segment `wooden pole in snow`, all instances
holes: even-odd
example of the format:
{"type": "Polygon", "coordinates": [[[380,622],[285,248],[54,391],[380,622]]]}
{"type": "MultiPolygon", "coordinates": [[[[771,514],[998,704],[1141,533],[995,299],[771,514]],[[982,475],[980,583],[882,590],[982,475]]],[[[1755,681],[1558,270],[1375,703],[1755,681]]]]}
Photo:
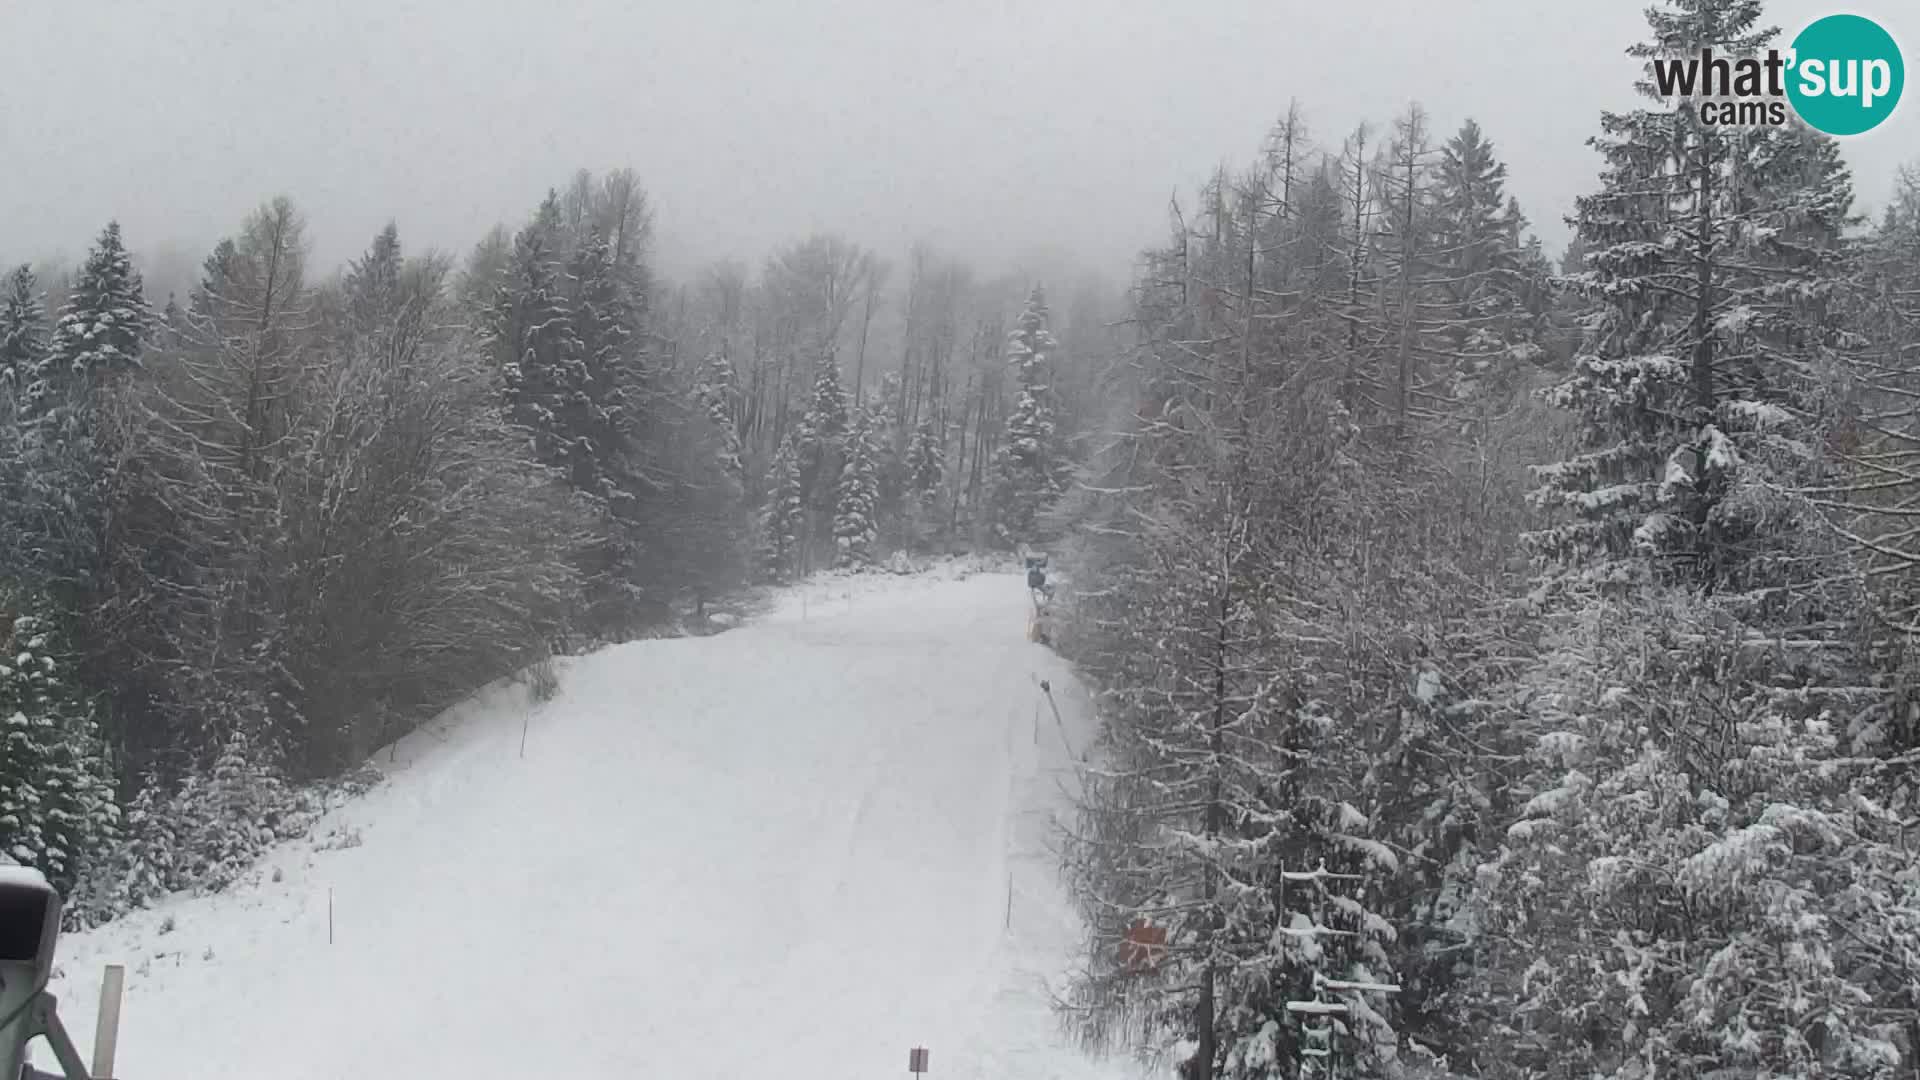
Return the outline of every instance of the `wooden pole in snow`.
{"type": "Polygon", "coordinates": [[[108,965],[105,969],[101,991],[100,1005],[96,1025],[91,1076],[95,1080],[111,1080],[113,1075],[125,971],[122,965],[108,965]]]}

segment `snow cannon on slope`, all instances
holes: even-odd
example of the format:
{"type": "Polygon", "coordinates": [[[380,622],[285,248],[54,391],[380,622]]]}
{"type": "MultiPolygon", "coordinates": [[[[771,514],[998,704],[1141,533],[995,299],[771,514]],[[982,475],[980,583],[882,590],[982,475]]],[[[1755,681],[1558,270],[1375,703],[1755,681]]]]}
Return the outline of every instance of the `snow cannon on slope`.
{"type": "Polygon", "coordinates": [[[1046,608],[1053,595],[1053,587],[1047,580],[1048,556],[1043,552],[1032,551],[1023,545],[1020,549],[1026,571],[1026,580],[1034,607],[1028,623],[1027,636],[1029,640],[1044,644],[1051,644],[1045,623],[1046,608]]]}
{"type": "Polygon", "coordinates": [[[57,890],[35,869],[0,865],[0,1078],[31,1080],[92,1080],[57,1015],[55,997],[46,990],[61,922],[62,900],[57,890]],[[63,1072],[48,1075],[25,1065],[26,1045],[37,1036],[47,1039],[63,1072]]]}

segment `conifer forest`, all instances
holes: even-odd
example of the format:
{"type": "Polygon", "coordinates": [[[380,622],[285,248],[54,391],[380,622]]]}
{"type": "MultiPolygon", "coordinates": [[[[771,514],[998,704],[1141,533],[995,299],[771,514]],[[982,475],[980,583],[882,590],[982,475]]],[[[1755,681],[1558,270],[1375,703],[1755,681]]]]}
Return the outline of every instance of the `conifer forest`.
{"type": "MultiPolygon", "coordinates": [[[[489,684],[551,682],[555,661],[631,641],[712,634],[753,599],[810,582],[1047,556],[1046,644],[1086,681],[1099,723],[1052,848],[1085,934],[1076,970],[1052,1003],[1065,1038],[1092,1053],[1157,1060],[1163,1077],[1907,1078],[1920,1054],[1920,166],[1864,209],[1843,143],[1804,124],[1715,125],[1646,87],[1619,86],[1620,110],[1568,119],[1567,146],[1596,177],[1567,207],[1522,205],[1498,131],[1433,98],[1349,127],[1333,87],[1294,91],[1275,70],[1271,127],[1250,131],[1206,181],[1136,213],[1165,226],[1123,279],[989,266],[931,245],[871,246],[829,229],[770,239],[768,256],[667,267],[645,157],[555,175],[504,223],[449,252],[410,242],[404,205],[341,266],[322,261],[298,192],[267,194],[189,269],[156,265],[123,219],[101,221],[72,265],[27,259],[0,273],[0,859],[38,868],[67,897],[66,928],[85,933],[176,893],[227,889],[266,851],[377,784],[380,751],[489,684]],[[1537,223],[1564,215],[1566,243],[1547,246],[1537,223]]],[[[1633,57],[1785,47],[1759,0],[1651,0],[1633,57]]]]}

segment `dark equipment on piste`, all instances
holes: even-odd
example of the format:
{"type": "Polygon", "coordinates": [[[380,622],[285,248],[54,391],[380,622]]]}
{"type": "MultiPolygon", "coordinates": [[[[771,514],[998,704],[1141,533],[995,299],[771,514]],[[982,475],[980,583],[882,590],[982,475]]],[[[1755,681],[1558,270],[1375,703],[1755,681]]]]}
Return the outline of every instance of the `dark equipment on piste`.
{"type": "Polygon", "coordinates": [[[1030,553],[1025,553],[1024,560],[1027,573],[1027,583],[1034,605],[1033,613],[1029,620],[1027,636],[1029,640],[1042,644],[1051,644],[1044,620],[1046,605],[1053,595],[1053,588],[1046,579],[1047,556],[1043,553],[1030,553]]]}
{"type": "Polygon", "coordinates": [[[55,997],[46,990],[60,927],[62,901],[57,891],[34,869],[0,865],[0,1077],[23,1080],[90,1080],[89,1074],[57,1014],[55,997]],[[61,1074],[46,1074],[24,1064],[26,1043],[37,1037],[45,1037],[61,1067],[61,1074]]]}
{"type": "Polygon", "coordinates": [[[1043,554],[1036,555],[1030,554],[1025,558],[1028,588],[1043,597],[1050,598],[1052,594],[1052,587],[1047,584],[1045,570],[1047,563],[1047,556],[1043,554]]]}

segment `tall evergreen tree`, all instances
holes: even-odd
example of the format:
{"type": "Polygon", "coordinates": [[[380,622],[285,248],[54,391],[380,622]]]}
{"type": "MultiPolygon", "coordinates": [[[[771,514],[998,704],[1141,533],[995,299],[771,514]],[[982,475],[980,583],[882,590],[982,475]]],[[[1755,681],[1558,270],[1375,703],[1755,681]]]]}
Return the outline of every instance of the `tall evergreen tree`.
{"type": "Polygon", "coordinates": [[[1017,380],[1016,400],[1006,422],[1006,439],[998,459],[992,528],[996,541],[1007,547],[1041,540],[1039,517],[1063,492],[1069,465],[1056,429],[1056,402],[1051,385],[1052,354],[1058,345],[1048,328],[1049,313],[1042,288],[1035,286],[1007,342],[1006,359],[1017,380]]]}
{"type": "Polygon", "coordinates": [[[806,506],[797,435],[790,435],[776,453],[771,466],[769,499],[762,515],[759,556],[762,572],[773,582],[791,581],[800,571],[800,551],[805,533],[806,506]]]}
{"type": "Polygon", "coordinates": [[[871,417],[865,409],[855,408],[846,442],[845,459],[838,488],[834,524],[837,567],[859,567],[871,564],[874,557],[873,546],[878,536],[877,515],[879,496],[878,476],[879,452],[873,433],[871,417]]]}
{"type": "Polygon", "coordinates": [[[907,533],[910,544],[922,547],[930,544],[939,532],[941,505],[940,497],[945,485],[945,447],[935,431],[933,416],[927,415],[916,426],[905,454],[902,500],[902,511],[907,520],[907,533]]]}
{"type": "Polygon", "coordinates": [[[49,361],[71,376],[93,381],[129,372],[140,366],[142,350],[153,327],[154,316],[144,296],[142,278],[132,265],[117,222],[110,222],[100,235],[78,275],[59,316],[49,348],[49,361]]]}
{"type": "Polygon", "coordinates": [[[723,349],[710,356],[696,390],[698,401],[704,411],[709,429],[713,434],[718,466],[731,485],[733,498],[743,498],[745,494],[745,467],[739,430],[735,418],[739,404],[739,390],[736,372],[723,349]]]}
{"type": "Polygon", "coordinates": [[[1489,399],[1492,406],[1502,406],[1516,388],[1518,372],[1541,356],[1526,302],[1539,265],[1528,258],[1522,235],[1527,225],[1517,205],[1505,192],[1507,169],[1475,121],[1468,120],[1442,150],[1435,177],[1434,217],[1441,281],[1447,307],[1444,335],[1453,361],[1453,397],[1457,400],[1489,399]]]}
{"type": "Polygon", "coordinates": [[[797,446],[800,452],[803,481],[814,502],[824,508],[830,508],[844,452],[844,441],[850,429],[850,402],[841,382],[837,363],[829,356],[818,364],[807,406],[797,430],[797,446]]]}
{"type": "MultiPolygon", "coordinates": [[[[1592,303],[1573,376],[1553,391],[1552,400],[1582,418],[1585,451],[1542,470],[1539,501],[1568,513],[1570,521],[1535,535],[1537,549],[1588,568],[1588,577],[1638,576],[1647,571],[1712,587],[1743,577],[1761,552],[1748,544],[1761,520],[1779,512],[1766,483],[1807,467],[1790,460],[1800,420],[1819,408],[1818,389],[1838,335],[1828,313],[1839,276],[1840,235],[1848,220],[1852,184],[1832,142],[1801,127],[1735,128],[1702,123],[1691,103],[1602,115],[1603,134],[1591,140],[1606,162],[1600,191],[1580,199],[1575,221],[1588,269],[1566,279],[1573,292],[1592,303]]],[[[1632,51],[1644,59],[1712,49],[1740,56],[1764,49],[1775,31],[1760,29],[1758,0],[1679,0],[1648,11],[1652,37],[1632,51]]],[[[1650,73],[1639,89],[1657,99],[1650,73]]]]}
{"type": "Polygon", "coordinates": [[[25,480],[15,487],[21,501],[13,512],[20,544],[44,586],[89,588],[103,545],[102,501],[108,451],[101,443],[99,408],[101,395],[138,367],[154,321],[137,272],[133,269],[117,223],[110,223],[102,232],[73,283],[52,334],[22,389],[18,464],[25,480]]]}
{"type": "Polygon", "coordinates": [[[584,362],[583,392],[587,399],[582,432],[596,476],[589,490],[607,502],[617,516],[629,517],[635,512],[633,468],[638,406],[635,373],[637,347],[629,301],[615,271],[612,249],[598,229],[592,229],[569,264],[568,274],[573,288],[572,317],[584,362]]]}
{"type": "Polygon", "coordinates": [[[794,437],[806,514],[801,535],[798,572],[804,574],[812,569],[816,545],[830,538],[842,471],[846,460],[851,408],[849,397],[841,382],[837,363],[830,354],[819,361],[805,411],[795,429],[794,437]]]}
{"type": "Polygon", "coordinates": [[[488,331],[502,363],[507,408],[511,419],[530,432],[536,454],[543,462],[562,469],[578,489],[592,493],[596,485],[591,447],[586,437],[590,405],[585,347],[577,335],[563,280],[563,259],[560,211],[557,192],[550,192],[531,221],[518,235],[488,331]]]}
{"type": "MultiPolygon", "coordinates": [[[[1551,630],[1541,659],[1518,683],[1519,729],[1534,745],[1514,788],[1526,805],[1486,873],[1486,918],[1504,944],[1496,1057],[1520,1072],[1538,1069],[1881,1075],[1886,1048],[1857,986],[1856,944],[1898,933],[1876,904],[1857,909],[1845,898],[1884,890],[1874,817],[1823,762],[1843,751],[1829,722],[1872,682],[1846,624],[1861,604],[1825,528],[1795,489],[1826,485],[1827,388],[1850,336],[1833,318],[1844,290],[1850,180],[1832,141],[1801,126],[1738,128],[1703,123],[1692,100],[1602,116],[1602,188],[1577,203],[1585,269],[1567,282],[1589,306],[1574,372],[1550,395],[1582,423],[1580,452],[1542,469],[1538,500],[1563,518],[1531,538],[1548,565],[1551,630]]],[[[1650,38],[1630,51],[1644,60],[1714,51],[1756,55],[1772,41],[1756,0],[1672,0],[1647,11],[1650,38]]]]}
{"type": "Polygon", "coordinates": [[[78,680],[78,664],[49,604],[19,601],[19,593],[0,594],[0,853],[43,872],[56,887],[68,891],[89,860],[114,839],[118,820],[113,784],[91,702],[78,680]]]}
{"type": "Polygon", "coordinates": [[[23,264],[8,274],[0,284],[0,410],[11,410],[17,407],[30,375],[40,370],[47,350],[46,313],[42,296],[30,266],[23,264]]]}

